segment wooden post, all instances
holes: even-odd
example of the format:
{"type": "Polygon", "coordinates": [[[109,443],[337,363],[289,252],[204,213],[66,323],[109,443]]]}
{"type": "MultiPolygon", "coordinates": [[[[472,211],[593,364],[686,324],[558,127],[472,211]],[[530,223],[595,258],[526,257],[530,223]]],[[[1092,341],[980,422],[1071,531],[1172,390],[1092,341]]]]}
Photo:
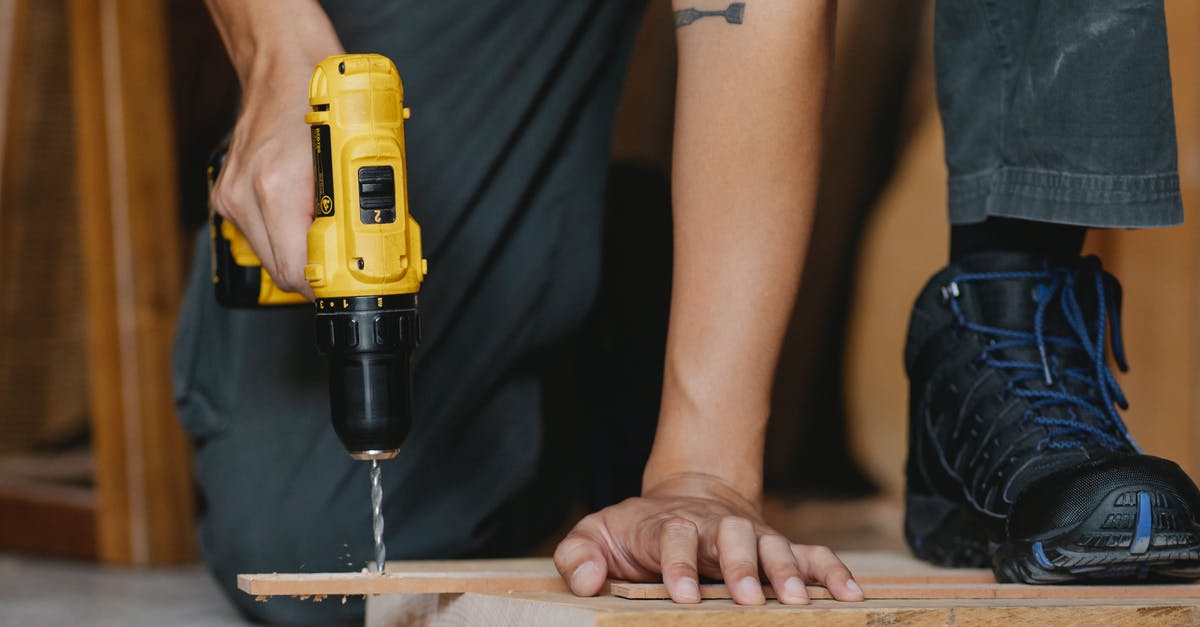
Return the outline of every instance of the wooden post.
{"type": "Polygon", "coordinates": [[[82,242],[86,264],[86,297],[90,399],[97,491],[97,537],[101,559],[111,563],[146,565],[185,561],[197,555],[194,528],[194,492],[190,477],[189,447],[176,418],[170,379],[171,343],[183,279],[178,251],[180,243],[167,59],[165,8],[162,0],[72,0],[69,4],[82,242]]]}
{"type": "MultiPolygon", "coordinates": [[[[14,99],[14,87],[17,83],[18,71],[16,64],[21,41],[21,30],[17,25],[23,22],[25,7],[25,0],[0,0],[0,85],[5,91],[0,97],[0,189],[3,189],[4,160],[9,149],[8,134],[12,109],[10,101],[14,99]]],[[[2,203],[0,203],[0,216],[3,215],[2,203]]]]}

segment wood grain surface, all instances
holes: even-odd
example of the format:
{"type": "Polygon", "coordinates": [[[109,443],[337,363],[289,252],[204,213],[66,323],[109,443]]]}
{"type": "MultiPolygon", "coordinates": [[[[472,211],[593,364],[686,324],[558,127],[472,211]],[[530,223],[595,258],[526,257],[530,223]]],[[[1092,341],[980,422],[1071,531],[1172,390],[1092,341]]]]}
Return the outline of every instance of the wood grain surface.
{"type": "Polygon", "coordinates": [[[579,627],[608,626],[639,627],[665,624],[674,627],[794,626],[799,625],[861,626],[900,625],[907,627],[957,625],[1010,627],[1017,625],[1089,626],[1098,625],[1200,625],[1200,605],[1193,601],[1079,600],[1008,599],[912,600],[870,600],[856,603],[816,600],[809,605],[787,606],[771,601],[760,607],[737,606],[727,600],[712,600],[687,606],[661,600],[632,601],[609,596],[581,598],[561,593],[518,593],[510,595],[384,595],[367,597],[367,627],[390,627],[420,625],[427,627],[485,625],[492,627],[579,627]]]}
{"type": "MultiPolygon", "coordinates": [[[[1104,585],[1031,585],[987,583],[897,583],[883,580],[861,582],[866,599],[890,600],[1025,599],[1050,599],[1055,600],[1088,599],[1106,600],[1119,599],[1194,599],[1200,602],[1200,586],[1191,584],[1112,586],[1104,585]]],[[[610,586],[612,596],[629,599],[669,599],[668,593],[662,583],[642,583],[612,582],[610,586]]],[[[704,584],[700,586],[702,599],[730,599],[731,595],[724,584],[704,584]]],[[[808,586],[810,599],[833,599],[831,595],[824,587],[808,586]]],[[[776,598],[772,587],[766,586],[763,591],[766,598],[776,598]]]]}
{"type": "MultiPolygon", "coordinates": [[[[549,558],[499,560],[390,562],[386,572],[243,574],[238,577],[239,590],[257,596],[299,596],[318,597],[342,595],[413,594],[460,594],[464,593],[509,594],[520,592],[568,592],[565,585],[549,558]]],[[[990,571],[979,569],[945,569],[932,566],[900,553],[849,552],[842,556],[863,588],[867,599],[886,600],[1035,599],[1049,600],[1194,599],[1200,602],[1200,585],[1186,584],[1152,585],[1077,585],[1065,586],[1002,584],[996,582],[990,571]]],[[[630,600],[669,599],[663,583],[635,583],[612,580],[608,592],[613,596],[630,600]]],[[[730,599],[727,587],[719,582],[700,586],[703,599],[730,599]]],[[[831,599],[831,595],[822,586],[808,586],[811,599],[831,599]]],[[[767,585],[763,591],[768,598],[774,598],[773,590],[767,585]]]]}
{"type": "Polygon", "coordinates": [[[172,341],[184,278],[181,264],[175,153],[168,78],[165,3],[161,0],[70,0],[68,7],[80,233],[84,262],[84,301],[87,325],[87,366],[92,445],[96,463],[97,541],[100,558],[108,563],[138,565],[175,563],[193,560],[198,554],[195,531],[195,494],[191,474],[191,449],[176,416],[171,380],[172,341]]]}
{"type": "Polygon", "coordinates": [[[810,587],[811,605],[786,606],[770,599],[764,606],[738,606],[729,601],[722,584],[704,585],[705,602],[682,606],[665,599],[663,585],[611,582],[609,594],[583,599],[569,593],[548,558],[503,560],[390,562],[387,574],[361,573],[268,574],[239,576],[239,588],[269,603],[272,595],[297,595],[315,602],[338,602],[337,596],[366,595],[368,627],[409,625],[512,625],[531,626],[659,625],[716,627],[738,625],[943,625],[951,623],[978,625],[1045,624],[1063,625],[1128,624],[1200,624],[1200,585],[1111,586],[1028,586],[996,583],[987,569],[942,569],[916,560],[903,552],[840,552],[869,597],[865,602],[845,603],[831,600],[824,588],[810,587]]]}
{"type": "Polygon", "coordinates": [[[568,591],[550,559],[542,558],[501,560],[388,562],[387,572],[380,574],[371,572],[238,574],[239,590],[257,596],[310,596],[329,595],[460,593],[474,592],[479,593],[539,592],[568,591]]]}

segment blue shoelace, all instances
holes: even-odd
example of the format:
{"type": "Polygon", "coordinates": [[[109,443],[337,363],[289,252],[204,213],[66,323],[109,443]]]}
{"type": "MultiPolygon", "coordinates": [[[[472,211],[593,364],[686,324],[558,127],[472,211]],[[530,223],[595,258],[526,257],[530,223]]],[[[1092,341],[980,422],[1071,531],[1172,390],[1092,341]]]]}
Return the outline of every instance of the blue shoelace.
{"type": "Polygon", "coordinates": [[[1083,447],[1085,438],[1115,451],[1132,449],[1141,452],[1115,408],[1127,409],[1128,403],[1106,360],[1106,335],[1110,334],[1114,359],[1122,372],[1127,370],[1120,323],[1119,288],[1096,264],[1091,273],[1096,295],[1098,312],[1093,335],[1076,296],[1076,274],[1066,267],[1048,267],[1042,272],[967,273],[955,277],[946,288],[951,309],[962,327],[993,339],[978,357],[989,367],[1013,372],[1006,389],[1014,395],[1031,401],[1024,419],[1048,429],[1038,446],[1056,448],[1083,447]],[[1036,307],[1033,332],[1018,331],[980,324],[966,320],[957,299],[959,283],[1004,280],[1036,280],[1036,307]],[[1056,297],[1072,334],[1067,336],[1046,335],[1045,328],[1047,310],[1056,297]],[[1060,359],[1046,350],[1050,346],[1084,351],[1090,363],[1086,366],[1063,368],[1060,359]],[[1017,347],[1036,347],[1041,361],[1004,360],[992,356],[996,352],[1017,347]],[[1044,416],[1044,409],[1064,405],[1066,417],[1044,416]],[[1068,380],[1082,384],[1088,393],[1080,394],[1069,390],[1065,384],[1068,380]],[[1083,414],[1095,417],[1089,421],[1081,420],[1083,414]],[[1039,379],[1044,386],[1030,385],[1039,379]]]}

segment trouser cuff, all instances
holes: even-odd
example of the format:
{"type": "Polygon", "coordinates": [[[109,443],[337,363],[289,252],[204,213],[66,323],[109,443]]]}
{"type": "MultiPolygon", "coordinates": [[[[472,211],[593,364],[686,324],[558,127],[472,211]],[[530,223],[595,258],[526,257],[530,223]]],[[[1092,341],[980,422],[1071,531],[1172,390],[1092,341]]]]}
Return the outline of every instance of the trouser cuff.
{"type": "Polygon", "coordinates": [[[1001,217],[1093,227],[1130,228],[1169,226],[1182,223],[1183,216],[1178,174],[1174,172],[1131,176],[1084,174],[1006,167],[972,174],[952,176],[949,181],[949,216],[951,224],[968,224],[981,222],[990,217],[1001,217]]]}

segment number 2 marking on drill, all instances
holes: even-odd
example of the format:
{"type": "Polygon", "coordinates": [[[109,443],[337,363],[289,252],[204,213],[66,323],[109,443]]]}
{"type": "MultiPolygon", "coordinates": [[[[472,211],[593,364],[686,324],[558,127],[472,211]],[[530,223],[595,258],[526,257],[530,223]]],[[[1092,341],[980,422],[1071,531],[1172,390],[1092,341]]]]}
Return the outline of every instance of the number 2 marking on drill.
{"type": "Polygon", "coordinates": [[[374,210],[374,222],[379,223],[381,222],[381,210],[374,210]]]}

